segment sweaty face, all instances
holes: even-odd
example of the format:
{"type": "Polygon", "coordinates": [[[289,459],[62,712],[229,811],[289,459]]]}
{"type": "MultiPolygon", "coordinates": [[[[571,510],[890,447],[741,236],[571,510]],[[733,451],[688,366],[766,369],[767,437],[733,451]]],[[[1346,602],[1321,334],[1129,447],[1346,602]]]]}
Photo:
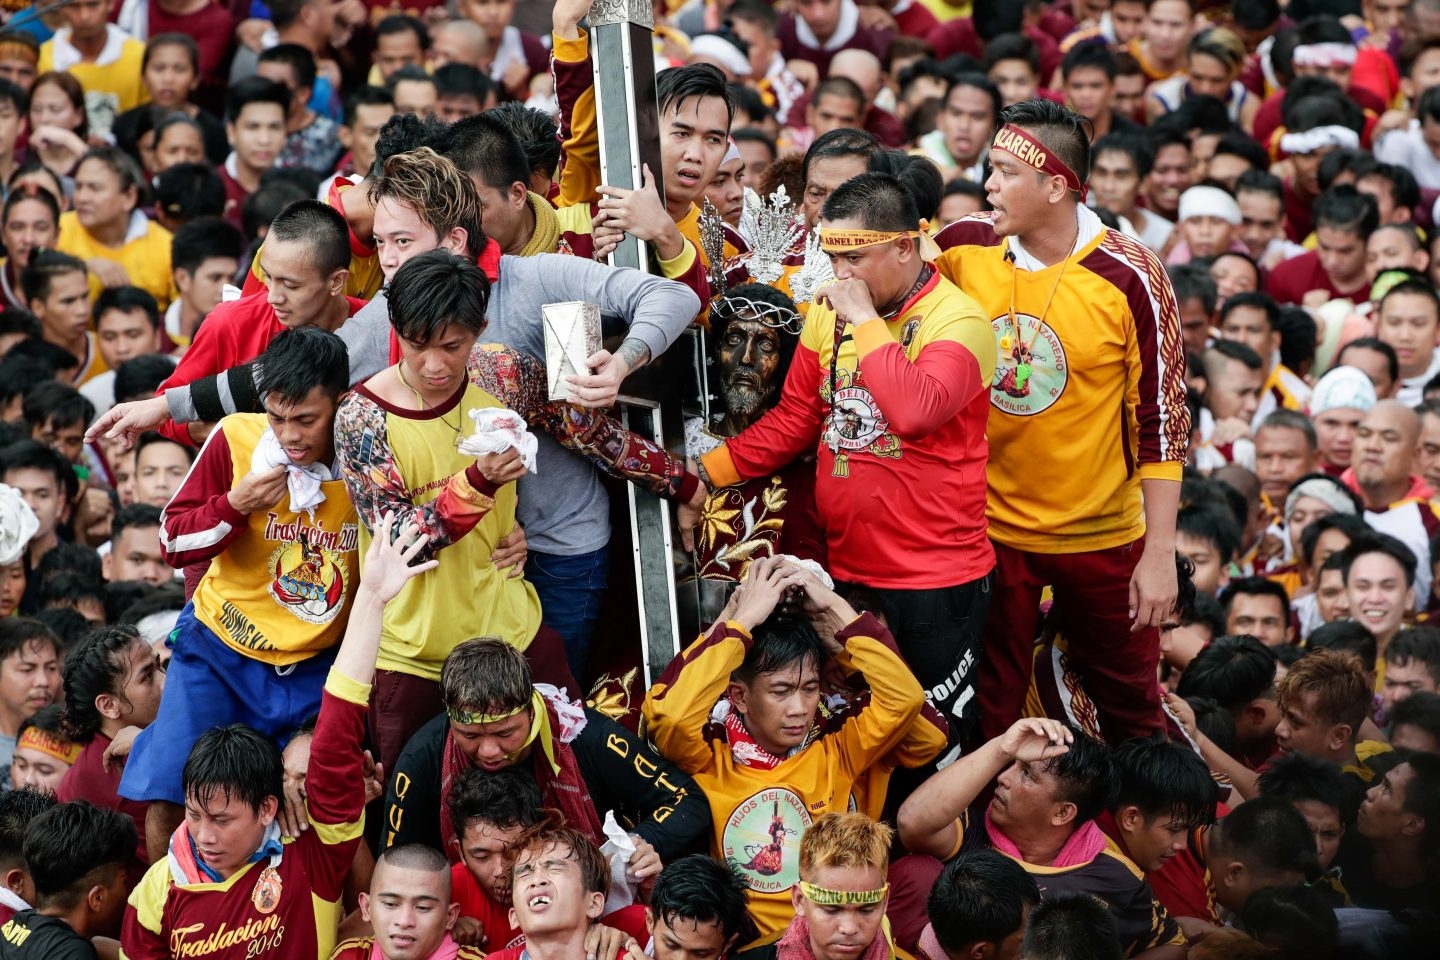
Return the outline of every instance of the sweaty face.
{"type": "Polygon", "coordinates": [[[84,424],[78,422],[69,424],[57,425],[51,416],[33,430],[33,438],[47,445],[72,463],[80,463],[84,448],[84,424]]]}
{"type": "Polygon", "coordinates": [[[362,912],[369,921],[374,932],[376,944],[385,960],[426,960],[440,946],[458,914],[459,906],[451,904],[449,872],[408,868],[381,862],[375,868],[369,893],[362,901],[362,912]]]}
{"type": "Polygon", "coordinates": [[[728,413],[740,416],[753,416],[774,396],[780,387],[776,377],[780,361],[780,333],[757,320],[742,319],[737,317],[728,324],[720,345],[720,376],[728,413]]]}
{"type": "Polygon", "coordinates": [[[1158,871],[1169,859],[1188,847],[1189,829],[1183,822],[1174,821],[1167,814],[1146,818],[1134,807],[1122,810],[1127,822],[1125,832],[1126,850],[1131,859],[1146,872],[1158,871]]]}
{"type": "Polygon", "coordinates": [[[1328,870],[1338,854],[1340,843],[1344,833],[1344,825],[1338,809],[1333,806],[1314,800],[1295,800],[1294,805],[1305,819],[1315,838],[1318,858],[1322,869],[1328,870]]]}
{"type": "Polygon", "coordinates": [[[1364,553],[1354,559],[1346,581],[1349,608],[1351,617],[1371,631],[1377,638],[1386,639],[1397,631],[1414,600],[1414,590],[1407,582],[1407,573],[1396,559],[1380,553],[1364,553]]]}
{"type": "Polygon", "coordinates": [[[1319,717],[1316,708],[1317,693],[1309,692],[1282,706],[1282,717],[1276,728],[1276,744],[1285,752],[1298,752],[1321,758],[1329,758],[1336,748],[1340,732],[1319,717]]]}
{"type": "Polygon", "coordinates": [[[774,672],[762,674],[748,684],[732,682],[730,686],[731,696],[744,721],[747,730],[761,748],[782,757],[803,744],[818,707],[820,692],[818,665],[811,659],[774,672]]]}
{"type": "Polygon", "coordinates": [[[989,814],[994,823],[1002,829],[1017,828],[1023,830],[1051,824],[1058,810],[1058,780],[1041,762],[1023,762],[1017,760],[1005,769],[996,780],[996,790],[989,808],[989,814]]]}
{"type": "Polygon", "coordinates": [[[401,266],[412,257],[436,249],[439,245],[434,227],[423,221],[411,206],[387,197],[376,203],[374,215],[374,240],[382,273],[386,281],[390,281],[401,266]]]}
{"type": "Polygon", "coordinates": [[[1289,612],[1277,597],[1266,594],[1236,594],[1232,599],[1227,624],[1227,634],[1254,636],[1267,646],[1275,647],[1284,645],[1288,642],[1289,612]]]}
{"type": "Polygon", "coordinates": [[[1387,773],[1382,780],[1369,789],[1359,811],[1356,826],[1360,835],[1372,841],[1397,838],[1402,831],[1417,815],[1405,811],[1407,790],[1414,776],[1413,771],[1408,763],[1401,763],[1387,773]]]}
{"type": "Polygon", "coordinates": [[[493,772],[514,765],[520,757],[526,744],[533,720],[533,710],[528,708],[506,719],[488,723],[463,724],[451,720],[451,732],[462,751],[474,765],[489,772],[493,772]]]}
{"type": "Polygon", "coordinates": [[[83,272],[73,271],[53,276],[48,297],[43,301],[31,301],[31,305],[39,317],[48,339],[63,342],[76,342],[83,337],[89,326],[88,285],[87,275],[83,272]],[[37,304],[43,304],[36,310],[37,304]]]}
{"type": "MultiPolygon", "coordinates": [[[[1211,277],[1216,283],[1219,304],[1223,305],[1228,298],[1242,292],[1251,292],[1258,289],[1258,274],[1254,264],[1240,256],[1222,254],[1216,258],[1209,271],[1211,277]]],[[[1226,243],[1227,250],[1231,244],[1226,243]]]]}
{"type": "Polygon", "coordinates": [[[1366,242],[1366,279],[1372,284],[1381,273],[1395,269],[1422,269],[1425,264],[1425,256],[1414,241],[1407,240],[1405,231],[1414,231],[1407,227],[1377,229],[1366,242]]]}
{"type": "Polygon", "coordinates": [[[604,893],[587,891],[576,854],[565,845],[553,844],[520,851],[512,868],[512,921],[529,937],[544,934],[571,931],[598,917],[604,905],[604,893]]]}
{"type": "Polygon", "coordinates": [[[725,156],[729,134],[729,118],[724,99],[717,97],[691,97],[672,105],[662,116],[661,159],[664,170],[665,196],[668,204],[697,203],[725,156]]]}
{"type": "Polygon", "coordinates": [[[441,329],[426,343],[417,343],[399,337],[402,360],[407,381],[413,387],[420,389],[431,398],[446,398],[458,390],[466,373],[467,360],[476,340],[476,333],[459,324],[453,323],[441,329]]]}
{"type": "Polygon", "coordinates": [[[343,286],[340,273],[327,274],[315,263],[308,245],[303,240],[285,241],[272,238],[265,243],[260,255],[260,264],[266,284],[268,301],[278,321],[288,329],[319,325],[325,320],[343,286]]]}
{"type": "Polygon", "coordinates": [[[63,498],[63,492],[58,485],[56,475],[51,472],[28,467],[12,469],[0,474],[0,481],[17,489],[40,523],[35,537],[45,537],[53,533],[58,523],[63,522],[68,515],[68,505],[63,498]]]}
{"type": "Polygon", "coordinates": [[[298,399],[287,399],[273,393],[265,395],[264,404],[268,422],[276,438],[292,464],[303,467],[319,462],[329,463],[334,454],[333,431],[337,400],[320,387],[313,387],[305,397],[298,399]]]}
{"type": "Polygon", "coordinates": [[[1256,473],[1261,482],[1262,491],[1273,504],[1282,505],[1291,488],[1298,479],[1313,470],[1315,453],[1306,434],[1297,429],[1270,426],[1260,428],[1255,437],[1256,473]]]}
{"type": "Polygon", "coordinates": [[[119,718],[123,723],[144,728],[153,722],[157,714],[164,686],[165,674],[160,668],[157,656],[149,644],[142,639],[135,639],[125,651],[125,674],[118,705],[121,713],[119,718]]]}
{"type": "Polygon", "coordinates": [[[462,862],[484,892],[497,903],[506,906],[511,905],[511,880],[509,866],[506,861],[506,852],[525,829],[520,825],[504,828],[473,818],[466,824],[463,836],[460,841],[462,862]]]}
{"type": "Polygon", "coordinates": [[[1415,457],[1415,469],[1433,489],[1440,489],[1440,415],[1426,412],[1421,419],[1421,434],[1415,457]]]}
{"type": "Polygon", "coordinates": [[[716,960],[724,954],[727,944],[723,929],[718,922],[707,922],[676,916],[669,922],[647,909],[647,917],[655,960],[716,960]]]}
{"type": "MultiPolygon", "coordinates": [[[[792,894],[792,900],[797,916],[803,917],[809,925],[811,951],[817,960],[854,960],[862,955],[880,933],[885,911],[885,899],[873,904],[823,905],[813,903],[804,897],[796,886],[792,894]]],[[[856,892],[875,891],[886,885],[884,872],[874,867],[843,867],[827,866],[815,870],[804,879],[826,889],[856,892]]]]}
{"type": "Polygon", "coordinates": [[[224,257],[213,257],[205,259],[194,272],[181,269],[176,269],[176,283],[184,300],[201,315],[207,314],[221,302],[224,285],[233,279],[238,268],[237,259],[224,257]]]}
{"type": "Polygon", "coordinates": [[[228,877],[244,867],[253,853],[258,849],[268,826],[274,820],[278,806],[278,797],[266,797],[258,811],[222,790],[218,789],[203,797],[192,793],[185,800],[185,819],[197,852],[204,862],[223,877],[228,877]]]}
{"type": "MultiPolygon", "coordinates": [[[[885,309],[906,293],[913,281],[905,278],[914,276],[913,269],[918,254],[913,244],[897,240],[889,243],[851,250],[844,253],[830,255],[831,266],[838,280],[858,279],[864,282],[877,309],[885,309]]],[[[864,224],[859,218],[825,221],[826,226],[843,230],[864,229],[864,224]]]]}

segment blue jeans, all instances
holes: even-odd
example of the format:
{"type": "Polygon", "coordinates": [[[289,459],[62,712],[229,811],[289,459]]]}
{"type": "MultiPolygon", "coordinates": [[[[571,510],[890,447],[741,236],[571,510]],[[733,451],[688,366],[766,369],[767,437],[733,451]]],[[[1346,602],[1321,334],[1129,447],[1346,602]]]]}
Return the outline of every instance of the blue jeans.
{"type": "Polygon", "coordinates": [[[530,552],[524,574],[540,598],[544,623],[563,638],[571,671],[580,683],[584,684],[590,644],[608,580],[609,546],[590,553],[567,556],[530,552]]]}

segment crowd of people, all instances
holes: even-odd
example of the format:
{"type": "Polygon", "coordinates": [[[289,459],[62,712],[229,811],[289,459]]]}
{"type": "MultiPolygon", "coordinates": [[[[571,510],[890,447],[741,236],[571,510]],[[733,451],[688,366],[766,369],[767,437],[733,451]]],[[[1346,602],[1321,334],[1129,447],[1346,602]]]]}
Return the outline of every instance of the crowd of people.
{"type": "Polygon", "coordinates": [[[1315,960],[1430,956],[1440,927],[1440,600],[1440,0],[664,0],[605,7],[653,23],[656,122],[642,76],[631,122],[659,148],[636,184],[605,183],[589,0],[73,0],[0,9],[0,768],[0,960],[328,960],[1117,960],[1315,960]],[[674,505],[677,655],[637,680],[638,651],[627,484],[674,505]],[[683,410],[683,432],[658,443],[619,411],[622,390],[683,410]],[[648,247],[649,272],[611,265],[627,237],[648,247]]]}

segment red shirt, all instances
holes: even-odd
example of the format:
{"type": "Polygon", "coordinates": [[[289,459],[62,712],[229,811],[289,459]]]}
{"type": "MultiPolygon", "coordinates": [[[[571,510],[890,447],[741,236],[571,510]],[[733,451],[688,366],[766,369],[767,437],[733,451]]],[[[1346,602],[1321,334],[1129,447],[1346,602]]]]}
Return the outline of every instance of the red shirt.
{"type": "Polygon", "coordinates": [[[204,83],[225,84],[235,24],[228,9],[213,2],[193,13],[176,15],[167,12],[154,0],[149,0],[148,7],[149,36],[154,37],[163,33],[179,33],[193,37],[199,49],[201,79],[204,83]]]}
{"type": "Polygon", "coordinates": [[[480,922],[487,940],[487,946],[492,951],[501,950],[512,947],[523,947],[523,934],[509,922],[509,908],[494,901],[480,886],[463,862],[452,865],[452,901],[460,906],[459,916],[473,918],[480,922]]]}
{"type": "MultiPolygon", "coordinates": [[[[601,918],[601,923],[612,928],[619,930],[643,945],[647,945],[651,937],[645,922],[645,906],[635,904],[618,910],[601,918]]],[[[487,960],[521,960],[525,947],[523,937],[518,943],[504,949],[487,953],[487,960]]],[[[617,960],[625,960],[628,951],[623,946],[617,955],[617,960]]]]}
{"type": "MultiPolygon", "coordinates": [[[[182,358],[174,373],[160,385],[157,395],[172,387],[187,384],[257,358],[284,328],[268,302],[268,293],[262,292],[238,300],[222,303],[206,317],[189,349],[182,358]]],[[[172,421],[163,425],[159,432],[179,443],[194,446],[186,426],[172,421]]],[[[347,297],[350,317],[365,305],[365,301],[347,297]]]]}
{"type": "Polygon", "coordinates": [[[73,765],[65,774],[56,790],[56,799],[62,803],[78,800],[86,800],[98,807],[114,810],[128,816],[134,821],[138,836],[136,856],[128,871],[128,886],[132,888],[139,883],[149,862],[145,836],[147,803],[133,801],[117,795],[123,769],[118,764],[110,771],[105,770],[102,756],[113,740],[102,733],[98,733],[84,748],[73,765]]]}
{"type": "Polygon", "coordinates": [[[1361,286],[1348,290],[1341,290],[1333,282],[1321,264],[1318,251],[1309,251],[1283,262],[1270,271],[1266,280],[1266,291],[1281,305],[1302,303],[1306,294],[1313,290],[1325,290],[1331,299],[1350,299],[1358,303],[1368,299],[1368,285],[1362,280],[1361,286]]]}

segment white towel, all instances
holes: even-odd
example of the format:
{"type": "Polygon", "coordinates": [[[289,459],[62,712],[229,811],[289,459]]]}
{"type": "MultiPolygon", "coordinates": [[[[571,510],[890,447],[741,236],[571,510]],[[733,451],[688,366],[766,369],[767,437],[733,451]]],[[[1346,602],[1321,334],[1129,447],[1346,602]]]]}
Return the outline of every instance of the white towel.
{"type": "Polygon", "coordinates": [[[469,457],[502,452],[513,447],[518,451],[528,471],[536,473],[537,438],[528,431],[528,426],[524,418],[514,411],[506,408],[470,409],[469,415],[476,427],[472,434],[457,441],[457,449],[469,457]]]}
{"type": "Polygon", "coordinates": [[[336,479],[331,469],[323,464],[317,463],[302,467],[294,464],[283,450],[271,428],[267,427],[256,446],[252,456],[251,471],[257,473],[267,472],[278,466],[287,466],[287,484],[290,496],[290,510],[294,513],[306,512],[313,517],[313,510],[326,500],[321,484],[336,479]]]}
{"type": "Polygon", "coordinates": [[[17,488],[0,483],[0,566],[13,564],[23,556],[30,540],[38,530],[39,521],[17,488]]]}

